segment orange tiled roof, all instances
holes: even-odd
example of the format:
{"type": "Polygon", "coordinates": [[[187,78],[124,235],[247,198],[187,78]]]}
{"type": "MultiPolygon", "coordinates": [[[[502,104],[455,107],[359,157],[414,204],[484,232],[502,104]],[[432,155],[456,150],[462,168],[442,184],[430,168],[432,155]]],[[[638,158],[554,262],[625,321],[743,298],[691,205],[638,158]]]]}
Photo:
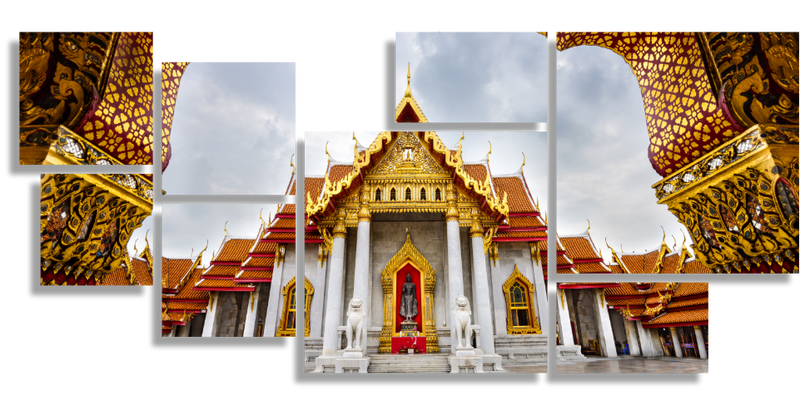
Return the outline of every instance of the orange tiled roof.
{"type": "Polygon", "coordinates": [[[324,178],[320,177],[305,177],[305,188],[307,195],[311,195],[312,201],[306,201],[305,204],[306,206],[311,203],[316,203],[322,191],[324,184],[324,178]]]}
{"type": "Polygon", "coordinates": [[[202,276],[234,276],[239,270],[239,265],[211,265],[208,270],[202,276]]]}
{"type": "Polygon", "coordinates": [[[537,212],[529,198],[521,179],[517,177],[494,177],[492,179],[496,189],[496,195],[502,200],[504,193],[507,193],[507,201],[509,208],[509,213],[530,213],[537,212]]]}
{"type": "MultiPolygon", "coordinates": [[[[177,311],[193,311],[202,310],[206,309],[208,304],[206,303],[179,302],[170,302],[167,304],[168,308],[168,312],[177,311]]],[[[201,291],[204,292],[208,295],[208,291],[201,291]]]]}
{"type": "Polygon", "coordinates": [[[252,279],[271,279],[273,274],[272,270],[263,271],[261,270],[254,271],[250,270],[246,270],[239,274],[238,273],[237,279],[245,279],[243,280],[252,279]]]}
{"type": "Polygon", "coordinates": [[[295,221],[294,219],[286,218],[278,218],[276,222],[275,220],[269,227],[269,228],[280,229],[292,229],[292,231],[295,227],[295,221]]]}
{"type": "Polygon", "coordinates": [[[571,259],[576,260],[596,259],[600,259],[601,257],[589,239],[588,233],[586,236],[580,235],[559,237],[561,242],[565,247],[567,254],[571,259]]]}
{"type": "Polygon", "coordinates": [[[543,222],[540,217],[508,217],[509,225],[513,228],[541,227],[547,226],[543,222]]]}
{"type": "Polygon", "coordinates": [[[211,279],[213,280],[206,279],[202,279],[199,284],[194,287],[199,288],[228,288],[241,287],[245,287],[248,285],[241,283],[237,283],[233,280],[227,280],[211,279]]]}
{"type": "Polygon", "coordinates": [[[682,323],[708,322],[708,308],[702,308],[700,309],[695,309],[683,311],[675,311],[667,312],[663,315],[655,318],[649,321],[643,322],[644,326],[682,323]]]}
{"type": "Polygon", "coordinates": [[[132,257],[130,261],[137,281],[138,281],[139,285],[144,285],[148,286],[153,285],[152,268],[148,264],[146,260],[138,257],[132,257]]]}
{"type": "Polygon", "coordinates": [[[470,177],[483,183],[488,175],[488,172],[486,168],[483,164],[464,164],[463,167],[465,171],[470,177]]]}
{"type": "Polygon", "coordinates": [[[582,274],[611,273],[610,269],[602,262],[592,262],[588,263],[576,263],[574,266],[575,270],[582,274]]]}
{"type": "Polygon", "coordinates": [[[209,299],[209,294],[207,291],[195,290],[193,288],[201,278],[203,270],[205,269],[197,267],[193,272],[190,279],[184,285],[176,295],[168,297],[171,298],[180,299],[207,300],[209,299]]]}
{"type": "Polygon", "coordinates": [[[684,300],[677,301],[673,301],[669,304],[668,309],[672,309],[690,306],[701,305],[708,305],[708,297],[706,297],[684,300]]]}
{"type": "Polygon", "coordinates": [[[494,237],[501,238],[506,238],[511,237],[522,238],[543,237],[547,237],[547,231],[524,231],[522,232],[500,232],[494,237]]]}
{"type": "Polygon", "coordinates": [[[342,165],[338,164],[330,167],[328,175],[331,183],[334,184],[344,178],[348,174],[353,171],[353,164],[347,165],[342,165]]]}
{"type": "MultiPolygon", "coordinates": [[[[260,240],[256,246],[251,253],[261,254],[270,253],[274,253],[277,247],[277,243],[265,242],[260,240]]],[[[263,239],[263,234],[262,237],[263,239]]]]}
{"type": "Polygon", "coordinates": [[[240,239],[227,239],[224,244],[221,250],[213,260],[223,262],[233,262],[237,261],[241,263],[246,257],[250,249],[255,243],[255,239],[240,239]]]}
{"type": "Polygon", "coordinates": [[[260,257],[255,257],[249,259],[246,263],[245,267],[269,267],[273,266],[274,262],[274,258],[260,257]]]}
{"type": "Polygon", "coordinates": [[[680,297],[708,293],[708,283],[679,283],[678,287],[675,292],[675,297],[680,297]]]}
{"type": "Polygon", "coordinates": [[[287,204],[283,205],[279,214],[283,214],[294,215],[296,214],[296,209],[295,204],[287,204]]]}
{"type": "Polygon", "coordinates": [[[162,257],[162,281],[167,289],[173,289],[177,288],[183,278],[191,268],[194,263],[193,259],[173,259],[162,257]]]}
{"type": "Polygon", "coordinates": [[[127,270],[124,266],[120,266],[110,273],[105,276],[100,285],[119,286],[127,286],[132,285],[128,278],[127,270]]]}
{"type": "Polygon", "coordinates": [[[705,266],[700,262],[694,259],[689,259],[684,263],[683,272],[689,274],[711,274],[712,270],[705,266]]]}

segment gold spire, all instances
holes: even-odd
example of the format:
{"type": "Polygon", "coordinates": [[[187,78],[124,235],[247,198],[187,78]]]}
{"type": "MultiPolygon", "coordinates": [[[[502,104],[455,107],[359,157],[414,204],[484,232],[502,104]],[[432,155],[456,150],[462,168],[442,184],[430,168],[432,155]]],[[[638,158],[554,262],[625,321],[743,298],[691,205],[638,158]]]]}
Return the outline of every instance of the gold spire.
{"type": "Polygon", "coordinates": [[[520,168],[521,173],[523,171],[523,167],[525,166],[526,161],[524,152],[522,152],[523,156],[523,162],[520,168]]]}
{"type": "Polygon", "coordinates": [[[412,96],[412,95],[410,87],[410,61],[408,64],[407,83],[407,87],[404,94],[404,97],[409,98],[413,97],[412,96]]]}

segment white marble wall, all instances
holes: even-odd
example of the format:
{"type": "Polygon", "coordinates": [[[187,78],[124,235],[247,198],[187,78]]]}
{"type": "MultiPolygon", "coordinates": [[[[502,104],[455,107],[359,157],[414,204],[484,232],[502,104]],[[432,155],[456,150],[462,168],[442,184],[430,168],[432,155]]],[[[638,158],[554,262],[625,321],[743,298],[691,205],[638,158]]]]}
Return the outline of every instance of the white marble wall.
{"type": "Polygon", "coordinates": [[[325,305],[326,285],[326,278],[328,271],[328,260],[323,261],[321,268],[318,259],[318,254],[319,244],[305,244],[305,259],[305,276],[314,288],[315,292],[312,298],[310,310],[310,332],[309,337],[322,337],[323,310],[325,305]]]}

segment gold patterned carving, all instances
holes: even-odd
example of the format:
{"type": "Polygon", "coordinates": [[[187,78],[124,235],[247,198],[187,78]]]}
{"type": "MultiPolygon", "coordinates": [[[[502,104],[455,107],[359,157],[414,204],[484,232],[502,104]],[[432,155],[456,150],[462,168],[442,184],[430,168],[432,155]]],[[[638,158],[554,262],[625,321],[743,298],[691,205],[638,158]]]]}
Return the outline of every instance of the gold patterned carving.
{"type": "Polygon", "coordinates": [[[742,127],[748,127],[758,124],[798,124],[798,34],[790,32],[782,33],[774,32],[752,33],[715,33],[698,33],[707,70],[716,94],[723,96],[725,100],[719,100],[742,127]]]}
{"type": "Polygon", "coordinates": [[[539,244],[538,242],[530,242],[529,245],[530,245],[530,249],[531,259],[534,264],[538,266],[541,262],[541,254],[539,244]]]}
{"type": "Polygon", "coordinates": [[[448,174],[448,172],[439,166],[422,144],[415,132],[401,132],[386,155],[370,173],[374,175],[386,175],[419,173],[430,174],[448,174]]]}
{"type": "Polygon", "coordinates": [[[370,206],[369,202],[371,197],[370,186],[364,183],[361,188],[360,197],[361,195],[360,202],[361,202],[359,211],[358,212],[358,222],[370,222],[371,219],[370,206]]]}
{"type": "Polygon", "coordinates": [[[345,226],[345,222],[344,222],[346,214],[344,209],[339,209],[337,213],[337,220],[334,227],[333,232],[333,238],[346,238],[347,232],[345,226]]]}
{"type": "Polygon", "coordinates": [[[503,286],[503,290],[506,299],[507,323],[507,334],[541,334],[541,330],[533,304],[535,300],[534,294],[535,289],[532,283],[521,273],[516,264],[514,270],[503,286]],[[512,287],[518,283],[525,289],[524,299],[526,308],[525,310],[528,317],[527,322],[528,326],[513,326],[513,312],[517,307],[514,300],[512,296],[514,293],[512,287]]]}
{"type": "Polygon", "coordinates": [[[396,290],[396,273],[408,263],[419,271],[422,291],[422,304],[423,328],[422,333],[426,336],[427,353],[439,353],[438,338],[435,322],[433,290],[436,282],[436,271],[419,251],[415,247],[410,239],[410,235],[407,235],[406,241],[401,249],[389,261],[381,272],[381,278],[384,294],[384,303],[383,326],[379,340],[380,342],[379,353],[391,353],[391,339],[394,334],[394,327],[396,320],[396,314],[394,308],[394,294],[396,290]]]}
{"type": "Polygon", "coordinates": [[[480,221],[477,208],[472,208],[471,210],[472,224],[470,228],[469,234],[470,238],[474,238],[478,237],[483,238],[483,228],[480,221]]]}
{"type": "Polygon", "coordinates": [[[322,268],[327,258],[328,251],[324,243],[321,243],[318,248],[318,261],[320,268],[322,268]]]}
{"type": "Polygon", "coordinates": [[[448,222],[454,221],[458,221],[459,215],[458,208],[456,202],[456,197],[455,186],[452,184],[447,184],[446,189],[446,196],[447,206],[446,217],[448,222]]]}
{"type": "Polygon", "coordinates": [[[142,197],[137,189],[138,175],[122,175],[48,174],[43,176],[41,182],[40,223],[41,267],[42,271],[74,273],[76,279],[82,272],[86,278],[93,277],[98,281],[123,263],[128,253],[126,247],[131,234],[152,211],[152,202],[142,197]]]}
{"type": "Polygon", "coordinates": [[[493,241],[490,245],[489,250],[489,256],[490,260],[494,262],[494,266],[497,267],[498,265],[499,256],[499,252],[498,243],[493,241]]]}
{"type": "Polygon", "coordinates": [[[671,212],[686,226],[694,243],[692,247],[698,259],[706,266],[717,272],[741,271],[756,266],[762,261],[769,263],[789,256],[796,257],[798,248],[797,189],[797,127],[758,125],[748,130],[672,176],[654,185],[660,204],[666,204],[671,212]]]}
{"type": "Polygon", "coordinates": [[[20,111],[20,126],[33,124],[40,125],[64,125],[70,128],[74,128],[90,107],[93,101],[98,102],[105,90],[119,33],[37,33],[20,33],[19,47],[20,63],[19,73],[20,111]]]}
{"type": "MultiPolygon", "coordinates": [[[[306,214],[310,217],[323,212],[328,208],[332,197],[342,194],[355,180],[363,175],[362,169],[370,164],[374,155],[383,151],[385,147],[393,142],[392,132],[381,132],[372,144],[366,150],[359,152],[355,146],[355,155],[352,171],[334,184],[326,174],[323,189],[320,198],[313,198],[308,192],[306,198],[306,214]]],[[[493,194],[488,176],[482,183],[470,177],[463,168],[463,161],[461,155],[461,141],[455,155],[448,150],[434,132],[425,132],[424,141],[430,145],[434,151],[443,155],[443,163],[455,171],[456,175],[462,180],[465,188],[472,191],[486,199],[487,205],[490,209],[504,215],[508,215],[507,195],[503,196],[502,202],[497,201],[493,194]]],[[[413,133],[401,133],[398,137],[404,136],[411,137],[412,141],[418,137],[413,133]]],[[[385,201],[388,197],[388,188],[382,188],[385,201]]],[[[397,194],[398,201],[403,201],[404,195],[397,194]]],[[[427,199],[433,199],[435,189],[431,189],[431,195],[427,199]]],[[[420,200],[414,199],[410,203],[417,204],[420,200]]],[[[407,181],[415,181],[411,175],[407,181]]],[[[457,215],[457,211],[449,213],[453,216],[457,215]]],[[[428,176],[439,176],[429,172],[428,176]]],[[[427,152],[423,151],[421,155],[426,156],[427,152]]],[[[408,174],[416,173],[413,169],[408,174]]],[[[419,155],[412,151],[412,155],[419,155]]],[[[428,178],[429,182],[434,180],[428,178]]]]}

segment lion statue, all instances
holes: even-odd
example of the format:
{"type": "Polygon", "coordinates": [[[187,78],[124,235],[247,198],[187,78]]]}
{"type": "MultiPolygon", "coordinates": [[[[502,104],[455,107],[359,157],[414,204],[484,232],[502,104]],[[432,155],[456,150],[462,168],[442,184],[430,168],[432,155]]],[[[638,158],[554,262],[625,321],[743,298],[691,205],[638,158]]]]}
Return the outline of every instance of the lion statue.
{"type": "Polygon", "coordinates": [[[469,301],[465,296],[462,295],[456,298],[453,310],[453,319],[455,323],[457,348],[471,348],[471,344],[470,344],[472,332],[471,317],[471,311],[469,301]],[[464,340],[464,344],[462,346],[462,336],[464,340]]]}
{"type": "Polygon", "coordinates": [[[350,300],[347,315],[347,329],[346,327],[347,348],[361,349],[360,342],[361,344],[362,329],[363,319],[366,314],[366,312],[363,306],[363,300],[358,297],[354,297],[350,300]]]}

